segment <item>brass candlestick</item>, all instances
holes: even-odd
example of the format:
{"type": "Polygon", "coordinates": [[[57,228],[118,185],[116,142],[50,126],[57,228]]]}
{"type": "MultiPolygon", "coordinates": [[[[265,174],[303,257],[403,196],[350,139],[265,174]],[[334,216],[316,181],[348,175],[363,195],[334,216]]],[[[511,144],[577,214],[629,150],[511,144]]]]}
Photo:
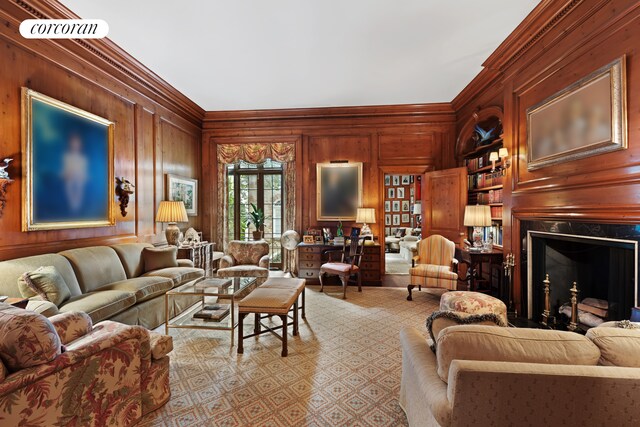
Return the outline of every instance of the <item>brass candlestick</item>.
{"type": "Polygon", "coordinates": [[[544,309],[542,315],[542,319],[541,323],[546,326],[548,325],[550,314],[550,283],[549,276],[550,275],[546,274],[546,278],[543,282],[544,292],[544,309]]]}
{"type": "Polygon", "coordinates": [[[578,326],[578,311],[577,304],[578,306],[577,297],[579,291],[577,288],[577,283],[573,281],[573,285],[570,290],[571,296],[571,317],[570,322],[568,328],[571,331],[575,331],[578,326]]]}

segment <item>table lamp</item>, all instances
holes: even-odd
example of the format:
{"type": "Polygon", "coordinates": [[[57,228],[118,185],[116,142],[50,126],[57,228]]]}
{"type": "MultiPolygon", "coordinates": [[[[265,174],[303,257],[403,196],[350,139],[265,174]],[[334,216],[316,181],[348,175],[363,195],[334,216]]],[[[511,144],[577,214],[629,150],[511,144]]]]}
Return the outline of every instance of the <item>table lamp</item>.
{"type": "Polygon", "coordinates": [[[357,208],[356,223],[363,223],[361,231],[361,236],[368,235],[372,235],[372,232],[370,228],[366,223],[375,223],[375,208],[357,208]]]}
{"type": "Polygon", "coordinates": [[[421,202],[416,202],[413,207],[413,213],[416,217],[416,223],[415,227],[417,228],[420,227],[421,223],[421,217],[422,211],[421,202]]]}
{"type": "Polygon", "coordinates": [[[166,239],[169,245],[176,245],[177,247],[180,231],[176,224],[179,222],[188,222],[188,218],[185,206],[183,201],[161,201],[158,210],[156,217],[156,222],[164,222],[168,223],[166,231],[166,239]]]}
{"type": "Polygon", "coordinates": [[[477,248],[482,248],[483,244],[482,239],[483,235],[481,227],[491,226],[491,211],[489,205],[467,205],[465,208],[463,225],[465,226],[474,228],[472,236],[473,242],[473,246],[477,248]]]}
{"type": "Polygon", "coordinates": [[[499,153],[494,151],[495,152],[491,152],[489,156],[489,161],[493,162],[492,163],[492,167],[491,172],[494,172],[495,170],[495,164],[499,159],[499,153]]]}

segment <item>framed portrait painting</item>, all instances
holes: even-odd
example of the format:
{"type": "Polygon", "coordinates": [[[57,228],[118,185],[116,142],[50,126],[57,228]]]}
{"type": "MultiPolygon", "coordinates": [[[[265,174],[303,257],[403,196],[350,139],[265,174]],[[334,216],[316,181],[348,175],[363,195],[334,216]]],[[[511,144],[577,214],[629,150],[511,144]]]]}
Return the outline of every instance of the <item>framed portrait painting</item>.
{"type": "Polygon", "coordinates": [[[395,198],[395,189],[393,188],[389,188],[388,191],[388,198],[391,199],[395,198]]]}
{"type": "Polygon", "coordinates": [[[400,225],[401,214],[393,214],[392,223],[392,225],[396,226],[400,225]]]}
{"type": "Polygon", "coordinates": [[[626,82],[625,57],[621,57],[530,108],[526,110],[527,124],[527,170],[534,170],[560,163],[627,148],[626,103],[626,82]]]}
{"type": "Polygon", "coordinates": [[[23,202],[22,231],[29,231],[111,226],[115,225],[114,204],[114,182],[113,157],[114,123],[106,119],[27,88],[22,88],[22,142],[23,180],[22,184],[23,202]]]}
{"type": "Polygon", "coordinates": [[[390,226],[388,225],[392,225],[392,215],[390,214],[385,214],[385,225],[390,226]]]}
{"type": "Polygon", "coordinates": [[[384,180],[385,186],[390,186],[391,182],[391,176],[389,175],[385,175],[384,180]]]}
{"type": "Polygon", "coordinates": [[[362,162],[354,163],[319,163],[316,168],[317,176],[317,220],[322,221],[355,220],[358,207],[362,205],[362,162]]]}
{"type": "Polygon", "coordinates": [[[400,176],[398,175],[393,175],[392,182],[394,186],[396,186],[400,185],[400,176]]]}
{"type": "Polygon", "coordinates": [[[184,201],[186,211],[188,216],[197,216],[198,184],[198,180],[170,174],[167,174],[166,196],[168,201],[184,201]]]}
{"type": "Polygon", "coordinates": [[[405,189],[402,187],[398,187],[396,191],[396,194],[397,198],[402,199],[404,199],[405,195],[405,189]]]}
{"type": "Polygon", "coordinates": [[[384,208],[385,212],[390,212],[391,210],[391,202],[388,200],[384,202],[384,208]]]}
{"type": "Polygon", "coordinates": [[[392,211],[395,212],[400,212],[400,206],[401,208],[400,201],[393,201],[392,204],[392,211]]]}

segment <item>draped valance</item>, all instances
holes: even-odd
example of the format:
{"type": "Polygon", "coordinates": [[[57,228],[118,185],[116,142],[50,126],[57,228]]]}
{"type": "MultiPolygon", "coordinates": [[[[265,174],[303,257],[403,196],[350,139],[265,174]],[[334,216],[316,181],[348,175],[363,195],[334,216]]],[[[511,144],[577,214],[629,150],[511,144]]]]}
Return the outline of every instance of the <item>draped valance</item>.
{"type": "Polygon", "coordinates": [[[217,146],[218,158],[218,162],[222,164],[234,164],[241,160],[251,163],[257,164],[262,163],[269,159],[284,163],[295,161],[295,144],[291,143],[284,143],[276,142],[274,143],[260,143],[238,144],[221,144],[217,146]]]}

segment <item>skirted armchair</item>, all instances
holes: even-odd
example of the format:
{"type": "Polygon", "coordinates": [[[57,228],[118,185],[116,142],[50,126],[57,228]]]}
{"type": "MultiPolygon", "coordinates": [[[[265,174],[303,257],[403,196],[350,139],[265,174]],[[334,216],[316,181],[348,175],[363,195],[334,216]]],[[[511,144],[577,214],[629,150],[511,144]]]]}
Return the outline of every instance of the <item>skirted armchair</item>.
{"type": "Polygon", "coordinates": [[[129,426],[136,424],[146,414],[164,405],[170,397],[169,378],[169,353],[173,347],[171,337],[154,333],[140,326],[130,326],[106,320],[93,326],[90,316],[82,312],[72,312],[56,315],[48,319],[39,314],[0,303],[0,421],[0,425],[107,425],[129,426]]]}
{"type": "Polygon", "coordinates": [[[269,245],[265,240],[255,241],[240,241],[234,240],[229,242],[227,252],[220,260],[219,267],[217,274],[219,278],[244,277],[257,277],[259,282],[263,282],[268,278],[269,270],[269,245]]]}
{"type": "Polygon", "coordinates": [[[456,290],[458,277],[457,273],[458,261],[454,258],[455,252],[455,244],[451,241],[440,235],[433,235],[420,241],[417,249],[418,255],[413,258],[412,267],[409,271],[410,277],[410,283],[408,286],[408,295],[407,300],[412,301],[412,291],[417,285],[420,291],[422,287],[429,288],[437,288],[451,290],[456,290]]]}

